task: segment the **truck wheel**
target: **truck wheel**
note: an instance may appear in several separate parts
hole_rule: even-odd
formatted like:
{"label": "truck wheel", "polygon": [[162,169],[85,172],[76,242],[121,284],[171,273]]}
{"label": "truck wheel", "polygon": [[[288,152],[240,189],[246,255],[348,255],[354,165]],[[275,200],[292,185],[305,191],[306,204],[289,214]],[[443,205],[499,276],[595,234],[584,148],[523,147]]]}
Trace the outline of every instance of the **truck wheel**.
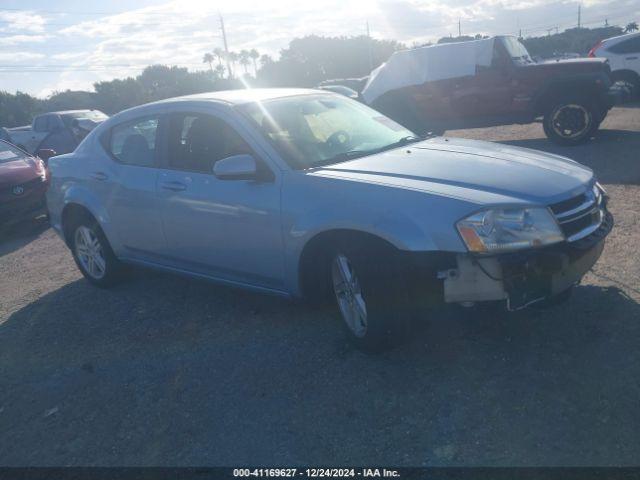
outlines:
{"label": "truck wheel", "polygon": [[114,285],[121,279],[122,269],[122,264],[115,256],[102,230],[95,220],[87,218],[82,218],[72,228],[71,244],[73,257],[78,267],[87,280],[97,286],[105,288]]}
{"label": "truck wheel", "polygon": [[568,146],[578,145],[588,140],[595,132],[600,116],[595,105],[588,101],[583,99],[565,99],[554,103],[544,116],[543,125],[546,136],[553,142],[559,145]]}
{"label": "truck wheel", "polygon": [[350,342],[358,349],[371,353],[387,350],[401,342],[407,335],[411,322],[411,314],[408,307],[408,288],[394,261],[394,252],[387,248],[364,248],[357,246],[344,244],[337,247],[330,256],[329,276],[338,309]]}

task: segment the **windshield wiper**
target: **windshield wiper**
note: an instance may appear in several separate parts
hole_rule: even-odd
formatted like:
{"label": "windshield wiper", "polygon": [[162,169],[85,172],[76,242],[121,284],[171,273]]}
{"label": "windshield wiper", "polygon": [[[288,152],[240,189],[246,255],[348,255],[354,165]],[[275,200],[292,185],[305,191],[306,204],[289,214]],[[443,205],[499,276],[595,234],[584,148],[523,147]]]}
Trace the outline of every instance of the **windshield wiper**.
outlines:
{"label": "windshield wiper", "polygon": [[415,135],[409,135],[402,138],[397,141],[379,148],[368,150],[352,150],[338,154],[332,157],[314,162],[309,168],[313,168],[342,162],[370,155],[395,148],[401,147],[408,144],[423,140],[426,138]]}
{"label": "windshield wiper", "polygon": [[362,157],[376,152],[378,150],[353,150],[341,153],[329,158],[320,160],[312,163],[310,167],[311,168],[333,164],[342,162]]}
{"label": "windshield wiper", "polygon": [[425,137],[421,137],[416,135],[408,135],[393,143],[379,149],[379,151],[382,151],[394,148],[401,147],[408,144],[418,142],[416,141],[421,141],[425,139]]}

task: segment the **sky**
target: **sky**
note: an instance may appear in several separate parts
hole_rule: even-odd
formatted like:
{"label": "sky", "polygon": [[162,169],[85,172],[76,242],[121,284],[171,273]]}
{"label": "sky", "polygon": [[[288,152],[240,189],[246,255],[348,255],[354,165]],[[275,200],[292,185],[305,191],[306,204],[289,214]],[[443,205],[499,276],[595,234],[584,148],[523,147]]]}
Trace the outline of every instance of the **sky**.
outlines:
{"label": "sky", "polygon": [[[557,27],[560,31],[578,25],[578,1],[536,0],[327,0],[308,2],[301,0],[113,0],[109,1],[63,0],[0,0],[0,90],[12,92],[18,90],[42,97],[64,90],[92,90],[93,82],[138,75],[145,66],[156,63],[182,66],[194,70],[208,68],[202,62],[203,54],[223,45],[218,14],[223,15],[230,50],[253,49],[276,57],[292,38],[313,34],[328,36],[365,35],[368,21],[371,36],[378,39],[396,39],[408,45],[433,41],[450,34],[457,35],[459,22],[463,34],[517,34],[521,29],[523,36],[540,36]],[[621,25],[640,20],[640,0],[581,0],[581,20],[584,26]]]}

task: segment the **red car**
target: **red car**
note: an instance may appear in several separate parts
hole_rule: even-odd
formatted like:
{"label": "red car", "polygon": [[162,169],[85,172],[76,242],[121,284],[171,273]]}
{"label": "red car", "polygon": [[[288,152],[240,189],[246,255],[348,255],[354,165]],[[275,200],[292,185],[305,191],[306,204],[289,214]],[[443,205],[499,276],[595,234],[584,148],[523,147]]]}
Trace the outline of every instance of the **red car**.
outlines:
{"label": "red car", "polygon": [[37,157],[32,156],[8,142],[0,140],[0,225],[2,225],[46,213],[45,193],[49,182],[49,174],[44,161]]}

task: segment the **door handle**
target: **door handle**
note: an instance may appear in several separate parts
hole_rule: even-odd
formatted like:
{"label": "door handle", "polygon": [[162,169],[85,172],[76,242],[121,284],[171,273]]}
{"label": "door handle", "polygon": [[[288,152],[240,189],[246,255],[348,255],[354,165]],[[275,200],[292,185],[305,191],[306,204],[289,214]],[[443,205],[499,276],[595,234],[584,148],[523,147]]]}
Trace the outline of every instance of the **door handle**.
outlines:
{"label": "door handle", "polygon": [[94,179],[99,181],[103,181],[107,180],[108,176],[103,172],[94,172],[90,174],[90,177]]}
{"label": "door handle", "polygon": [[161,184],[161,188],[168,190],[177,192],[178,191],[182,191],[186,190],[187,186],[184,184],[180,182],[176,181],[170,181],[168,182],[164,182]]}

